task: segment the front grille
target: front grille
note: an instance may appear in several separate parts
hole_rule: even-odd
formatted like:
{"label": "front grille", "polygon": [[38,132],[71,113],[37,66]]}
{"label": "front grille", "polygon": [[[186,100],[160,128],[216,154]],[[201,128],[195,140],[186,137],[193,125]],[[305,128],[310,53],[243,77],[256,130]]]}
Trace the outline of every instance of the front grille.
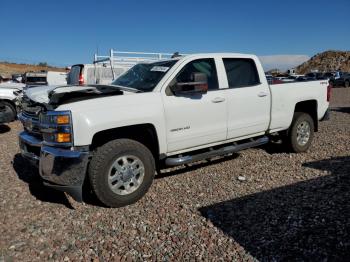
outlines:
{"label": "front grille", "polygon": [[39,118],[40,112],[44,111],[42,106],[35,103],[28,98],[28,97],[24,96],[22,100],[22,110],[21,114],[20,119],[26,131],[33,134],[37,136],[41,136],[40,131],[40,125],[39,127],[40,120]]}
{"label": "front grille", "polygon": [[23,116],[27,118],[32,119],[32,121],[39,121],[39,115],[35,113],[29,112],[25,110],[24,109],[22,113],[23,115]]}

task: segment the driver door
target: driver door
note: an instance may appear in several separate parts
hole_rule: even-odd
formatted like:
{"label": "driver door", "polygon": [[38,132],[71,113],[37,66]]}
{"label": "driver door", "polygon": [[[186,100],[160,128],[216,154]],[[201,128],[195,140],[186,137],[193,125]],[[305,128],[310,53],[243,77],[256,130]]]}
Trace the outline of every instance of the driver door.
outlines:
{"label": "driver door", "polygon": [[[188,62],[177,74],[165,91],[163,96],[165,115],[167,139],[168,153],[185,150],[189,148],[193,148],[220,141],[225,140],[227,133],[227,103],[225,95],[225,91],[220,89],[217,73],[216,64],[214,58],[208,59],[199,59]],[[171,86],[178,84],[187,83],[194,81],[193,76],[194,73],[202,73],[206,74],[208,82],[208,91],[205,93],[181,94],[173,94]]]}

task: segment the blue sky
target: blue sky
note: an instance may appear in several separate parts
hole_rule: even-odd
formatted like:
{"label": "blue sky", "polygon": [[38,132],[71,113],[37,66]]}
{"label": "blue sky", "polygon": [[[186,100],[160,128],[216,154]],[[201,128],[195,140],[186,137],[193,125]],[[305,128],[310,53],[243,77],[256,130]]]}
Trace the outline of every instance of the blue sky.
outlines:
{"label": "blue sky", "polygon": [[307,57],[329,49],[350,50],[350,0],[318,1],[314,0],[274,1],[225,1],[221,0],[209,1],[163,1],[144,1],[70,0],[48,1],[2,0],[0,6],[0,27],[1,31],[0,44],[0,60],[5,60],[31,63],[46,62],[56,65],[67,65],[90,62],[98,47],[100,54],[107,53],[110,48],[125,51],[173,52],[178,51],[185,53],[206,52],[233,52],[252,53],[262,56],[267,56],[269,62],[283,64],[284,60],[269,60],[271,55],[288,55],[293,61],[293,55],[303,55]]}

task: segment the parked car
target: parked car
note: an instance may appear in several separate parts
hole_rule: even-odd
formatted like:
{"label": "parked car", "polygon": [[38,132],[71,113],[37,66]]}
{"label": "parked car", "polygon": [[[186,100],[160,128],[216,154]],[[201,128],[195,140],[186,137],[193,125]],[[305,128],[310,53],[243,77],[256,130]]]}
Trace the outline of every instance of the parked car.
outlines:
{"label": "parked car", "polygon": [[43,71],[39,72],[27,72],[24,77],[25,85],[26,83],[26,88],[29,88],[34,86],[45,85],[66,85],[67,83],[67,73],[63,72],[47,71]]}
{"label": "parked car", "polygon": [[330,79],[334,78],[334,73],[330,72],[325,72],[327,73],[323,73],[323,77],[326,79],[330,80]]}
{"label": "parked car", "polygon": [[306,78],[305,74],[304,76],[298,76],[296,79],[296,81],[300,82],[304,81],[308,81],[309,80],[307,76]]}
{"label": "parked car", "polygon": [[268,84],[279,84],[284,83],[284,82],[280,80],[275,77],[274,77],[271,75],[266,75],[266,77]]}
{"label": "parked car", "polygon": [[323,74],[324,73],[313,72],[305,74],[306,79],[309,80],[324,80],[326,79]]}
{"label": "parked car", "polygon": [[16,83],[1,83],[0,86],[0,101],[6,106],[7,112],[11,120],[12,121],[17,118],[19,98],[22,95],[24,84]]}
{"label": "parked car", "polygon": [[11,122],[13,119],[11,113],[8,109],[9,109],[6,104],[2,101],[0,99],[0,124]]}
{"label": "parked car", "polygon": [[22,155],[37,166],[46,186],[70,193],[76,200],[82,201],[83,183],[90,181],[93,192],[106,206],[117,207],[132,204],[142,197],[150,188],[156,171],[165,166],[172,167],[231,153],[268,143],[270,139],[268,135],[279,133],[290,150],[298,153],[307,151],[312,143],[314,132],[318,130],[318,122],[327,116],[331,90],[326,81],[295,82],[269,86],[259,59],[255,55],[229,54],[203,54],[191,55],[149,63],[141,63],[136,65],[109,85],[96,85],[59,87],[50,91],[33,88],[28,90],[23,100],[23,111],[19,116],[25,129],[19,136]]}
{"label": "parked car", "polygon": [[342,75],[338,78],[333,80],[333,85],[335,86],[339,86],[346,87],[346,88],[350,87],[350,73],[342,73]]}
{"label": "parked car", "polygon": [[287,77],[282,79],[282,82],[292,82],[296,81],[297,77],[295,76],[289,76]]}

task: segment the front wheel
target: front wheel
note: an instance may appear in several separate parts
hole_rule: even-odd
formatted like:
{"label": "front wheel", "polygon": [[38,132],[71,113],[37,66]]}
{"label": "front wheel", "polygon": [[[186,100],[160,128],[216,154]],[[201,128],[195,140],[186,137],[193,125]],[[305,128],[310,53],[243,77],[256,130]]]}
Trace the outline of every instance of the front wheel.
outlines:
{"label": "front wheel", "polygon": [[292,123],[290,127],[285,141],[292,152],[299,153],[307,151],[311,145],[313,139],[314,133],[314,124],[313,120],[310,115],[302,112],[295,112]]}
{"label": "front wheel", "polygon": [[89,176],[92,188],[99,200],[107,206],[114,207],[122,207],[134,203],[146,194],[153,181],[155,173],[155,164],[153,156],[147,147],[136,141],[128,139],[118,139],[109,142],[98,148],[95,152],[89,166]]}
{"label": "front wheel", "polygon": [[8,117],[8,121],[11,122],[15,120],[16,118],[17,113],[16,108],[15,106],[14,106],[10,103],[6,101],[3,101],[3,103],[5,107],[5,112],[7,113]]}

